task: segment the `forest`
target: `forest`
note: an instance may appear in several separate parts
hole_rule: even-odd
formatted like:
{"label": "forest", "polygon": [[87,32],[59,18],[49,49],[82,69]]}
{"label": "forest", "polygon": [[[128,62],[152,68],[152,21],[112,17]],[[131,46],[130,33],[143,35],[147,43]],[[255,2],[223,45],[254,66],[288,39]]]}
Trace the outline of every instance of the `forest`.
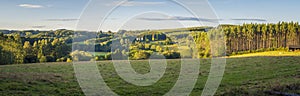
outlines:
{"label": "forest", "polygon": [[268,51],[279,50],[284,50],[288,51],[287,48],[292,45],[300,45],[300,41],[299,22],[279,22],[275,24],[271,23],[263,24],[258,24],[254,23],[238,25],[221,25],[215,28],[211,27],[197,27],[174,29],[148,30],[130,31],[122,30],[118,32],[101,32],[103,31],[98,32],[76,31],[63,29],[47,31],[31,30],[18,31],[12,30],[0,30],[0,65],[11,64],[38,63],[39,62],[61,62],[84,61],[97,60],[95,61],[117,59],[129,59],[136,60],[154,58],[163,56],[168,59],[189,58],[209,58],[213,56],[218,56],[211,53],[211,39],[218,36],[223,36],[225,41],[224,48],[226,47],[225,53],[216,53],[221,56],[225,56]]}

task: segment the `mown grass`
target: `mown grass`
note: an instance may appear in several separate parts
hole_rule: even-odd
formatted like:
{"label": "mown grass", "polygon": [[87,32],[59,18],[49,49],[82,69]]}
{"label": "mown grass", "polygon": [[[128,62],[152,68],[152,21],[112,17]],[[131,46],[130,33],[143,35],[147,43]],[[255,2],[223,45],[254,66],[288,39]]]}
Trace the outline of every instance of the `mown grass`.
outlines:
{"label": "mown grass", "polygon": [[[294,56],[284,57],[280,56],[272,57],[265,56],[263,57],[257,56],[253,57],[233,58],[227,58],[227,63],[225,73],[221,84],[215,95],[275,95],[279,93],[300,94],[300,57]],[[12,65],[0,66],[0,95],[4,96],[7,95],[84,95],[79,86],[74,75],[73,67],[71,63],[52,63],[50,64],[39,64],[17,65]],[[176,82],[179,74],[180,66],[180,60],[168,60],[168,66],[165,75],[154,85],[145,87],[137,86],[126,82],[117,75],[111,61],[102,61],[97,63],[102,76],[104,77],[107,84],[113,91],[120,95],[129,95],[133,96],[138,95],[162,95],[170,90]],[[210,68],[210,59],[203,59],[201,62],[201,66],[198,80],[193,91],[190,95],[193,96],[199,96],[201,93],[207,80]],[[149,72],[149,66],[147,60],[143,60],[139,61],[132,61],[132,67],[139,73],[143,74]]]}

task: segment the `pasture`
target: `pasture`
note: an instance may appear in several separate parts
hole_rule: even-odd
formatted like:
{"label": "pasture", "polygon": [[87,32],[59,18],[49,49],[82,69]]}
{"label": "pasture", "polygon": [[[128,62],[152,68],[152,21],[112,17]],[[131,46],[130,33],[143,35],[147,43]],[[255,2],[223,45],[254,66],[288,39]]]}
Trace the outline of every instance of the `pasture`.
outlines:
{"label": "pasture", "polygon": [[[241,56],[227,58],[226,70],[219,88],[216,93],[216,95],[271,95],[294,94],[300,94],[300,57],[291,55],[257,55],[260,54],[274,54],[278,52],[271,52],[267,53],[256,53],[252,54]],[[75,75],[72,63],[40,63],[36,64],[10,65],[0,66],[0,93],[2,96],[9,95],[84,95],[74,75]],[[103,61],[97,62],[100,72],[108,86],[115,92],[121,96],[128,95],[132,96],[139,95],[162,95],[168,92],[174,85],[178,77],[180,69],[180,60],[173,59],[175,60],[167,60],[168,64],[165,74],[158,82],[151,86],[142,87],[133,85],[121,79],[115,70],[111,61]],[[201,93],[207,80],[211,64],[211,59],[200,59],[201,66],[198,80],[190,96],[199,96]],[[131,61],[131,64],[135,71],[142,74],[149,72],[150,68],[147,60],[141,60],[137,61]]]}

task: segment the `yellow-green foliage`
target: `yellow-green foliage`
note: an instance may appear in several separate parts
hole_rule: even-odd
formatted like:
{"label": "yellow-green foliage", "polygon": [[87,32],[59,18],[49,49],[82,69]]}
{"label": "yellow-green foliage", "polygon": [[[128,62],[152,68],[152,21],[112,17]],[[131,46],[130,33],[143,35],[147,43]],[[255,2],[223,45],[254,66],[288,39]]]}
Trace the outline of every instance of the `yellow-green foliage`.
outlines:
{"label": "yellow-green foliage", "polygon": [[132,54],[131,55],[131,59],[136,60],[144,59],[148,59],[150,55],[150,54],[143,50],[139,50],[137,51]]}
{"label": "yellow-green foliage", "polygon": [[0,64],[20,64],[24,63],[24,56],[25,58],[24,52],[21,41],[19,35],[18,35],[14,37],[8,37],[0,36]]}
{"label": "yellow-green foliage", "polygon": [[70,54],[73,58],[74,61],[90,61],[92,58],[93,57],[92,54],[88,53],[89,52],[79,51],[77,50],[75,51]]}
{"label": "yellow-green foliage", "polygon": [[68,57],[66,62],[68,62],[69,63],[73,61],[69,58]]}

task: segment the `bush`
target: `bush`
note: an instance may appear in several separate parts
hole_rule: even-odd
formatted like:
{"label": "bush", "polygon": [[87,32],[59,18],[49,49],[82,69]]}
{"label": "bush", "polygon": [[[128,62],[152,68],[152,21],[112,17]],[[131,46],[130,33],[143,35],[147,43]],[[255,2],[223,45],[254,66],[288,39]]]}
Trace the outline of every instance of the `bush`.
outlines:
{"label": "bush", "polygon": [[166,58],[167,59],[175,59],[180,58],[180,53],[179,52],[171,51],[167,51],[163,52],[163,54]]}
{"label": "bush", "polygon": [[148,50],[149,50],[151,45],[149,44],[145,44],[145,49]]}
{"label": "bush", "polygon": [[236,55],[236,52],[232,52],[231,55]]}
{"label": "bush", "polygon": [[105,55],[104,59],[107,60],[112,60],[112,59],[111,55],[113,54],[109,53]]}
{"label": "bush", "polygon": [[162,47],[158,46],[157,46],[155,50],[158,52],[163,52],[163,51]]}
{"label": "bush", "polygon": [[69,58],[68,57],[66,62],[71,63],[73,61]]}
{"label": "bush", "polygon": [[150,57],[150,53],[146,53],[148,52],[142,50],[138,50],[138,51],[131,52],[130,57],[130,59],[136,60],[147,59]]}
{"label": "bush", "polygon": [[79,51],[77,50],[75,51],[70,54],[73,58],[74,61],[89,61],[93,58],[92,54],[88,53],[89,52]]}
{"label": "bush", "polygon": [[67,58],[66,58],[62,57],[64,58],[60,58],[55,61],[57,62],[62,62],[66,61]]}
{"label": "bush", "polygon": [[151,45],[150,50],[155,51],[156,51],[156,45]]}
{"label": "bush", "polygon": [[95,59],[95,61],[99,61],[100,60],[98,56],[96,56]]}
{"label": "bush", "polygon": [[55,62],[56,61],[54,57],[55,56],[48,56],[50,55],[46,56],[47,60],[46,62]]}
{"label": "bush", "polygon": [[95,59],[96,61],[105,60],[105,56],[96,56]]}
{"label": "bush", "polygon": [[39,60],[41,63],[46,62],[47,62],[47,60],[46,56],[42,56]]}

